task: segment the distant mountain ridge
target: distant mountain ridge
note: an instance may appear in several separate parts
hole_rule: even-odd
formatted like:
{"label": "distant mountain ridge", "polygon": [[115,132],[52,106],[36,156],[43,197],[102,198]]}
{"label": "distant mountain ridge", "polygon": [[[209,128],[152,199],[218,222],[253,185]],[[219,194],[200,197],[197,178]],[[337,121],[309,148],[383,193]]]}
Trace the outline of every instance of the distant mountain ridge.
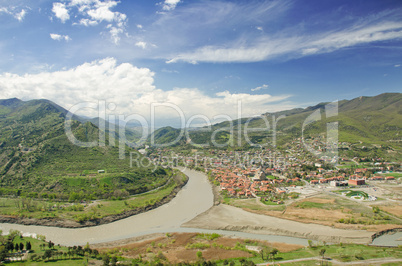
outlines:
{"label": "distant mountain ridge", "polygon": [[[231,124],[235,129],[239,124],[243,131],[247,123],[247,128],[265,128],[264,116],[269,121],[271,129],[266,131],[262,131],[250,132],[248,136],[253,144],[261,144],[272,140],[273,136],[272,128],[273,124],[273,116],[277,119],[275,134],[279,145],[287,143],[291,140],[302,136],[302,130],[303,124],[310,115],[317,110],[321,110],[321,118],[317,121],[307,126],[304,132],[306,136],[322,135],[325,132],[327,123],[338,122],[339,134],[339,141],[350,143],[362,143],[362,146],[367,145],[381,145],[384,149],[380,155],[385,155],[390,152],[400,158],[402,135],[402,93],[385,93],[371,97],[362,96],[349,100],[342,100],[337,103],[337,107],[338,111],[337,115],[327,118],[325,112],[325,106],[329,104],[328,102],[320,103],[316,105],[305,108],[297,108],[289,110],[271,113],[262,114],[260,118],[244,118],[232,121],[227,121],[215,124],[211,126],[212,130],[208,132],[203,128],[188,131],[192,145],[197,147],[197,144],[207,144],[206,146],[213,147],[212,138],[223,143],[238,139],[238,130],[230,130]],[[161,128],[154,132],[154,144],[168,143],[174,141],[180,134],[180,129],[167,128]],[[181,139],[177,140],[177,145],[186,145],[189,141],[184,134]],[[247,148],[247,141],[241,136],[243,148]],[[238,142],[233,141],[235,149]],[[213,136],[215,130],[219,132]]]}

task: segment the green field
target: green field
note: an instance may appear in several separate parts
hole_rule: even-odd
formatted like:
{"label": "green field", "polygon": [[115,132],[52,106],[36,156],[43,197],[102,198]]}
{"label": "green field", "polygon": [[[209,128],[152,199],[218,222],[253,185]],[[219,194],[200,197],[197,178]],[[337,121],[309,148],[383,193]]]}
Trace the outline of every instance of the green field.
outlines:
{"label": "green field", "polygon": [[382,173],[379,175],[386,176],[392,176],[396,178],[398,178],[402,177],[402,173],[386,173],[382,174]]}
{"label": "green field", "polygon": [[[320,246],[308,247],[289,252],[278,252],[275,256],[275,265],[317,265],[317,263],[321,263],[321,259],[282,264],[281,261],[291,260],[303,258],[311,258],[313,257],[320,258],[320,250],[325,249],[324,257],[336,260],[341,263],[354,262],[360,262],[364,265],[364,260],[372,259],[393,258],[402,259],[402,247],[392,248],[387,248],[363,245],[351,244],[329,245],[321,245]],[[256,264],[267,262],[267,260],[262,260],[260,255],[256,254],[253,258],[246,259],[246,261],[250,261]],[[241,263],[239,259],[225,260],[229,262],[233,261],[235,265],[244,265],[244,258]],[[225,265],[225,261],[218,261],[218,265]],[[268,262],[272,263],[272,257]],[[399,263],[394,265],[400,265]]]}
{"label": "green field", "polygon": [[[173,178],[165,185],[159,189],[139,195],[119,200],[98,200],[94,202],[84,203],[76,203],[48,201],[21,198],[17,199],[12,199],[6,198],[0,199],[0,214],[5,215],[34,218],[38,219],[51,217],[60,219],[73,220],[79,222],[92,219],[100,218],[111,215],[118,214],[131,209],[140,209],[150,205],[154,205],[172,193],[173,189],[185,182],[186,177],[178,171]],[[28,201],[29,207],[26,206]]]}

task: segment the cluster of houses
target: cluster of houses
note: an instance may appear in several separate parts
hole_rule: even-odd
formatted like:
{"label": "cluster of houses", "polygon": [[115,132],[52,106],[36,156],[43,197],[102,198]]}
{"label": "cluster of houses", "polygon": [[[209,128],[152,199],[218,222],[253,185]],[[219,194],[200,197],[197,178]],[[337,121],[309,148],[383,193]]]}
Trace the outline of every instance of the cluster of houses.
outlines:
{"label": "cluster of houses", "polygon": [[[149,158],[156,163],[161,160],[162,163],[171,162],[172,166],[182,165],[197,169],[201,169],[211,174],[214,180],[219,183],[222,191],[226,191],[228,195],[239,197],[254,197],[271,193],[280,194],[285,192],[283,187],[291,186],[293,182],[303,180],[313,185],[328,184],[333,187],[353,185],[354,186],[365,185],[367,180],[393,180],[394,177],[373,176],[373,171],[389,170],[386,163],[378,164],[375,169],[361,168],[353,169],[355,168],[334,168],[330,169],[326,160],[318,158],[311,154],[305,152],[303,144],[299,140],[295,140],[288,144],[289,148],[284,150],[272,149],[267,148],[244,151],[232,151],[216,149],[200,150],[196,149],[189,151],[174,153],[168,149],[156,149],[152,154],[148,154]],[[320,139],[313,139],[309,142],[315,149],[319,150],[323,144]],[[341,161],[350,161],[350,159],[344,158],[340,158]],[[352,161],[356,161],[355,157]]]}
{"label": "cluster of houses", "polygon": [[263,168],[253,169],[247,169],[235,168],[231,170],[219,167],[221,168],[210,169],[210,174],[215,181],[219,182],[222,191],[226,191],[229,196],[244,197],[255,197],[269,193],[283,194],[287,192],[279,187],[292,185],[288,183],[300,181],[300,178],[286,179],[273,179],[267,178],[266,171],[271,169],[261,169]]}
{"label": "cluster of houses", "polygon": [[374,181],[378,181],[383,180],[390,181],[395,180],[395,177],[391,176],[384,177],[382,176],[375,176],[368,178],[369,177],[359,175],[358,173],[362,173],[367,172],[366,168],[362,169],[356,169],[355,174],[349,176],[348,180],[345,180],[346,175],[344,174],[340,176],[338,176],[327,178],[323,178],[310,180],[310,184],[315,185],[319,184],[330,183],[330,186],[335,186],[333,187],[351,185],[356,186],[365,185],[367,180]]}

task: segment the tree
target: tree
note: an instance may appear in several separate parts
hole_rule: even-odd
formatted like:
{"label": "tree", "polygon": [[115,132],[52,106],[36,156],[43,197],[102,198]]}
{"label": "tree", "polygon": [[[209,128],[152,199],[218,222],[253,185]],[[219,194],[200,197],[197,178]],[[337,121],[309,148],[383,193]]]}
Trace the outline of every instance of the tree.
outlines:
{"label": "tree", "polygon": [[270,251],[268,247],[264,247],[260,252],[260,253],[262,260],[268,260],[269,258]]}
{"label": "tree", "polygon": [[46,250],[45,251],[43,257],[44,259],[48,259],[49,260],[52,256],[52,250],[48,249]]}
{"label": "tree", "polygon": [[323,248],[319,251],[319,253],[322,258],[322,264],[323,266],[324,257],[324,253],[325,255],[326,250],[327,249]]}
{"label": "tree", "polygon": [[114,256],[110,259],[112,260],[110,261],[112,266],[116,266],[117,260],[116,256]]}
{"label": "tree", "polygon": [[7,246],[5,246],[1,245],[0,248],[0,261],[4,261],[7,255],[8,251]]}
{"label": "tree", "polygon": [[269,254],[273,257],[272,258],[273,263],[274,263],[275,257],[277,254],[279,250],[275,248],[271,250]]}
{"label": "tree", "polygon": [[273,258],[273,260],[279,251],[279,250],[275,248],[271,250],[270,254]]}
{"label": "tree", "polygon": [[13,243],[9,241],[8,243],[7,241],[6,248],[7,250],[12,252],[14,248],[14,244]]}
{"label": "tree", "polygon": [[102,259],[103,263],[104,266],[109,266],[110,260],[109,256],[105,254]]}
{"label": "tree", "polygon": [[96,257],[100,254],[99,253],[98,250],[94,249],[92,252],[93,256]]}
{"label": "tree", "polygon": [[30,251],[32,247],[30,241],[29,241],[27,242],[26,243],[26,248],[29,252]]}
{"label": "tree", "polygon": [[196,256],[197,254],[197,258],[201,260],[203,258],[202,253],[201,251],[197,251]]}

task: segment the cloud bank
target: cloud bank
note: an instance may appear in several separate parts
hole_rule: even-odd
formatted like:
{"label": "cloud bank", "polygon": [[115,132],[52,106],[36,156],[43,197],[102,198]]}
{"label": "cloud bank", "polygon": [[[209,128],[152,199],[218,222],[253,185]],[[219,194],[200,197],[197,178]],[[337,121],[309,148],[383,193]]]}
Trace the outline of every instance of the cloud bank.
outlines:
{"label": "cloud bank", "polygon": [[[245,93],[232,93],[228,91],[219,92],[213,95],[208,95],[196,88],[176,88],[166,91],[154,87],[154,74],[149,68],[139,68],[128,63],[117,64],[115,58],[106,58],[81,65],[67,70],[20,75],[9,73],[0,74],[0,98],[6,98],[17,97],[25,100],[42,98],[51,100],[68,109],[81,102],[92,102],[104,99],[108,103],[114,103],[117,108],[109,113],[129,115],[134,114],[139,114],[149,121],[152,111],[155,112],[157,126],[166,125],[179,116],[177,110],[183,113],[187,119],[193,116],[201,116],[206,117],[211,121],[219,121],[224,117],[234,119],[262,114],[268,111],[276,111],[296,107],[288,101],[289,95],[274,96],[267,94],[252,95]],[[86,115],[98,116],[94,110],[84,110]],[[153,104],[160,105],[152,110]]]}

